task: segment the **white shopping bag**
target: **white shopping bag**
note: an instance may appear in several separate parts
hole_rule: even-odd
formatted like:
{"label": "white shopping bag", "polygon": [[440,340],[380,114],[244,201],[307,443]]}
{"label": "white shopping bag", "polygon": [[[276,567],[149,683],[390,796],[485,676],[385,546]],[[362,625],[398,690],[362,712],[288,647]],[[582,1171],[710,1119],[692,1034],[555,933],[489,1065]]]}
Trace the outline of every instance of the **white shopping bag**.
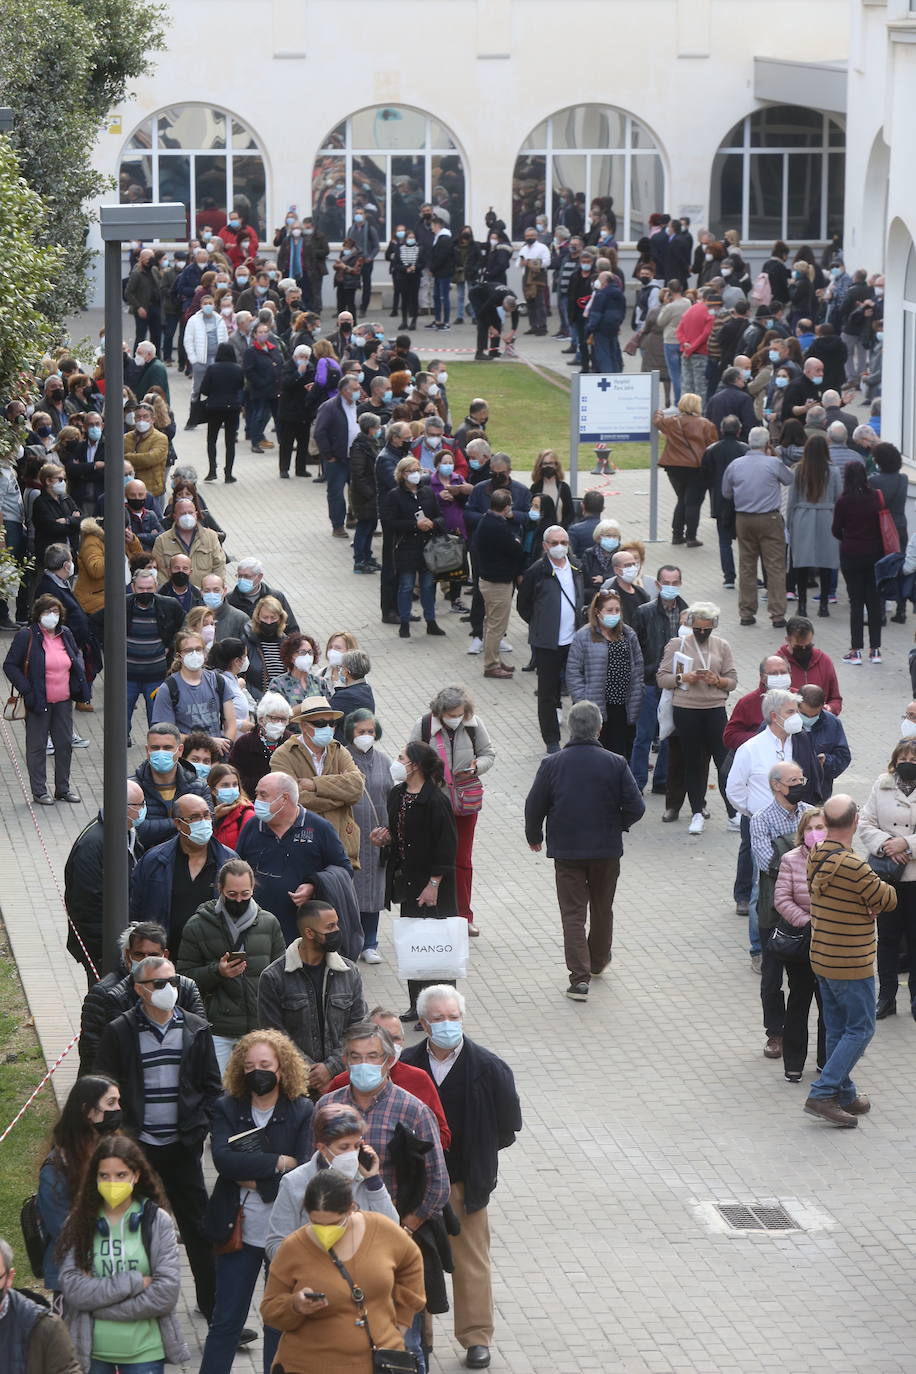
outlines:
{"label": "white shopping bag", "polygon": [[469,947],[468,922],[459,916],[441,919],[429,918],[399,917],[393,920],[392,927],[399,976],[404,980],[427,981],[465,978],[467,974]]}
{"label": "white shopping bag", "polygon": [[661,692],[657,709],[657,714],[660,742],[666,739],[674,732],[673,703],[673,691],[664,688]]}

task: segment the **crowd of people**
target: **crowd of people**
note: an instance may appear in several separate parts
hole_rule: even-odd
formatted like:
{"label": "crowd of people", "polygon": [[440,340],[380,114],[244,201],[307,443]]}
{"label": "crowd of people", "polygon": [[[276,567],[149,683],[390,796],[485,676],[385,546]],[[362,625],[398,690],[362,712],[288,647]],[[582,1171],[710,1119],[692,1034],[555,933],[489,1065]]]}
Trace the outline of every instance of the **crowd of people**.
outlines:
{"label": "crowd of people", "polygon": [[[805,1069],[811,1001],[818,1003],[817,1073],[804,1109],[837,1126],[854,1126],[870,1105],[850,1076],[880,1017],[895,1014],[901,940],[916,948],[916,701],[906,710],[899,741],[862,810],[832,788],[851,762],[836,671],[807,616],[809,586],[828,617],[842,569],[851,605],[850,665],[861,664],[865,618],[876,664],[887,599],[906,620],[908,547],[900,453],[847,411],[852,388],[880,376],[881,286],[831,260],[827,270],[780,244],[753,284],[738,252],[661,215],[639,253],[633,341],[671,383],[674,405],[655,416],[675,497],[672,544],[696,549],[703,502],[710,493],[726,590],[738,584],[739,624],[753,625],[761,598],[786,641],[760,664],[760,685],[727,710],[738,679],[718,604],[689,596],[675,561],[648,572],[645,547],[608,514],[600,490],[575,501],[558,452],[539,451],[527,482],[486,438],[490,407],[482,397],[452,412],[443,360],[421,365],[409,336],[366,321],[379,235],[359,207],[333,270],[338,299],[334,333],[321,337],[321,285],[331,250],[312,222],[290,215],[267,255],[241,216],[183,253],[138,248],[124,292],[137,332],[123,372],[124,491],[104,490],[104,366],[59,349],[4,410],[8,437],[0,467],[6,549],[27,564],[1,609],[13,719],[24,719],[27,780],[36,805],[82,802],[71,776],[77,711],[89,712],[104,659],[104,519],[124,521],[128,726],[145,755],[127,782],[130,909],[117,968],[102,976],[104,849],[100,815],[75,840],[64,871],[69,951],[86,972],[77,1081],[59,1117],[30,1218],[50,1308],[13,1286],[12,1250],[0,1240],[0,1317],[23,1369],[68,1371],[153,1373],[189,1358],[178,1311],[181,1242],[207,1329],[200,1374],[229,1371],[263,1273],[264,1369],[368,1374],[379,1351],[419,1374],[432,1346],[431,1315],[450,1308],[468,1368],[487,1367],[495,1328],[487,1205],[498,1178],[498,1157],[523,1127],[511,1067],[468,1035],[465,1001],[454,982],[408,977],[404,1011],[369,1005],[362,981],[379,962],[379,913],[482,925],[473,905],[474,836],[496,747],[466,685],[444,685],[387,753],[369,654],[347,627],[317,635],[254,554],[226,553],[232,542],[177,452],[168,367],[191,378],[188,431],[206,423],[210,482],[222,432],[229,483],[240,425],[258,456],[278,445],[279,473],[325,484],[331,538],[352,538],[353,573],[378,576],[380,619],[408,639],[422,612],[427,635],[441,637],[440,611],[465,623],[485,679],[515,681],[507,636],[513,600],[527,630],[544,756],[525,802],[525,840],[553,860],[570,999],[582,1005],[613,959],[613,906],[626,832],[644,819],[646,788],[665,795],[665,824],[690,804],[689,834],[703,835],[712,760],[729,829],[741,834],[733,893],[759,977],[766,1054],[796,1083]],[[386,252],[403,331],[429,309],[433,329],[449,329],[452,284],[459,317],[476,320],[478,358],[514,352],[519,300],[506,285],[515,250],[494,215],[485,245],[423,206],[416,226],[398,226]],[[518,255],[531,334],[545,334],[552,296],[577,366],[620,371],[625,290],[606,223],[579,237],[535,220]],[[217,1181],[208,1191],[201,1159],[208,1139]],[[875,578],[894,534],[897,570]],[[853,854],[857,825],[871,860]]]}

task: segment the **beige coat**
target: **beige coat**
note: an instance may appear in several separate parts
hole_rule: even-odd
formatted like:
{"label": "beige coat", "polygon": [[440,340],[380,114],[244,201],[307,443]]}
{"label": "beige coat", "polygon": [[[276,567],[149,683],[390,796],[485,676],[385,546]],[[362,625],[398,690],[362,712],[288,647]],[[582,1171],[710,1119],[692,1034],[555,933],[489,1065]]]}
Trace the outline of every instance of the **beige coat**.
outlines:
{"label": "beige coat", "polygon": [[910,861],[899,869],[899,880],[907,883],[916,882],[916,789],[908,796],[898,788],[893,774],[883,773],[877,779],[860,813],[858,834],[869,855],[877,855],[886,841],[900,837],[907,839],[910,852]]}
{"label": "beige coat", "polygon": [[[312,753],[299,737],[292,737],[275,751],[271,760],[271,770],[287,773],[299,782],[300,803],[308,809],[323,817],[333,825],[354,868],[358,868],[360,832],[353,815],[353,807],[363,795],[364,783],[362,774],[346,748],[334,740],[327,747],[321,776],[316,774]],[[308,780],[315,780],[315,789],[301,785]]]}
{"label": "beige coat", "polygon": [[133,465],[136,477],[144,482],[150,495],[161,496],[165,489],[165,474],[168,456],[168,437],[154,428],[141,437],[134,429],[125,435],[124,444],[124,455]]}
{"label": "beige coat", "polygon": [[179,538],[176,528],[163,531],[157,538],[151,551],[156,562],[160,586],[169,579],[169,561],[175,554],[183,554],[189,557],[191,562],[191,582],[199,589],[204,576],[213,573],[225,578],[226,570],[226,559],[217,535],[214,531],[198,524],[189,550]]}

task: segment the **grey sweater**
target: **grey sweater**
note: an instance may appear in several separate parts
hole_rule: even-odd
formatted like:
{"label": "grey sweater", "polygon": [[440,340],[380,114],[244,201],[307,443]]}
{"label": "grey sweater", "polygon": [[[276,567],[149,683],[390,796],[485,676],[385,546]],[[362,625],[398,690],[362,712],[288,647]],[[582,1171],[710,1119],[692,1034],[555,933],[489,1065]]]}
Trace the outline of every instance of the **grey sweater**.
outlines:
{"label": "grey sweater", "polygon": [[[316,1151],[309,1161],[284,1175],[281,1180],[278,1194],[271,1211],[265,1248],[268,1260],[272,1260],[281,1242],[308,1221],[303,1209],[304,1196],[308,1184],[318,1171],[320,1152]],[[384,1182],[377,1176],[369,1181],[359,1177],[353,1184],[353,1199],[360,1210],[381,1213],[400,1225],[400,1219]]]}

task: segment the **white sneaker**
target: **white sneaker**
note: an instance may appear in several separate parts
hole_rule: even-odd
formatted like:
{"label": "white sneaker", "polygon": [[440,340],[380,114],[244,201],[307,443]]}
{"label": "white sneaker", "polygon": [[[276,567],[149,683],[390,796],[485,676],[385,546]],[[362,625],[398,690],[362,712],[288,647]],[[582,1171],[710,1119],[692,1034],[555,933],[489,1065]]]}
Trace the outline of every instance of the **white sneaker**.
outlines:
{"label": "white sneaker", "polygon": [[359,956],[360,960],[369,964],[380,964],[382,960],[381,956],[376,948],[363,949]]}
{"label": "white sneaker", "polygon": [[688,828],[688,834],[693,835],[698,835],[703,833],[705,822],[702,812],[693,814]]}
{"label": "white sneaker", "polygon": [[509,641],[505,638],[500,640],[499,650],[500,652],[509,653],[513,652],[513,647]]}
{"label": "white sneaker", "polygon": [[741,825],[740,822],[741,818],[737,813],[735,816],[731,817],[727,820],[727,830],[731,832],[740,832]]}
{"label": "white sneaker", "polygon": [[483,647],[483,642],[481,638],[475,636],[471,638],[466,654],[473,655],[481,654]]}
{"label": "white sneaker", "polygon": [[78,733],[74,732],[73,734],[71,743],[73,748],[77,749],[82,748],[88,748],[90,745],[90,741],[80,736]]}

